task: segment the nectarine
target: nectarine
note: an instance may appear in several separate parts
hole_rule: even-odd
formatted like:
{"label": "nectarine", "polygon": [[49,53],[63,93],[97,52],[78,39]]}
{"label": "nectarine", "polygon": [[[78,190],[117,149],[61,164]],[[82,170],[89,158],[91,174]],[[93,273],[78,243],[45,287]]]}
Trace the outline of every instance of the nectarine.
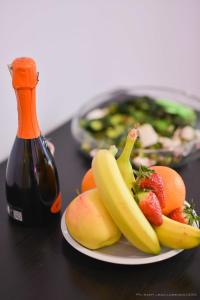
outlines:
{"label": "nectarine", "polygon": [[68,230],[72,237],[78,242],[82,245],[90,249],[97,249],[106,246],[110,245],[118,241],[121,235],[119,230],[111,218],[109,214],[101,201],[97,189],[93,189],[81,194],[76,197],[68,206],[66,210],[65,219]]}

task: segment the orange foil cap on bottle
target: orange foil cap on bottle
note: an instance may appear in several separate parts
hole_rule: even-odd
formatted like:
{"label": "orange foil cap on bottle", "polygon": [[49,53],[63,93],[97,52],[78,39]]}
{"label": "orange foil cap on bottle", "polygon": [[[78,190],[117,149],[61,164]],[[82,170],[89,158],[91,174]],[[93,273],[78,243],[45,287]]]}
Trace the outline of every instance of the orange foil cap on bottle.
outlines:
{"label": "orange foil cap on bottle", "polygon": [[40,131],[37,119],[36,110],[36,95],[35,90],[38,80],[38,74],[36,69],[36,65],[33,59],[24,57],[22,58],[18,58],[14,60],[10,67],[11,70],[13,89],[14,87],[17,98],[18,116],[18,128],[17,137],[25,139],[31,139],[36,138],[40,136]]}
{"label": "orange foil cap on bottle", "polygon": [[12,83],[15,90],[18,89],[28,88],[32,89],[36,87],[38,79],[38,74],[37,74],[35,61],[31,58],[27,58],[23,57],[25,58],[18,58],[14,60],[11,66],[12,74]]}

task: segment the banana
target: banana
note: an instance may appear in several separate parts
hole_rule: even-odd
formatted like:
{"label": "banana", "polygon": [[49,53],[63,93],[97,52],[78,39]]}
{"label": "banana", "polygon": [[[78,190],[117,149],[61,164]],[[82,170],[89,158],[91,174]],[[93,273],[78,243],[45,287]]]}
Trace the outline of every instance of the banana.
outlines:
{"label": "banana", "polygon": [[138,133],[136,129],[134,128],[129,131],[124,148],[121,154],[117,160],[117,163],[120,170],[121,174],[125,181],[125,182],[130,190],[132,189],[133,185],[133,183],[135,180],[133,173],[132,164],[131,166],[130,157],[131,153],[136,139],[137,139]]}
{"label": "banana", "polygon": [[117,164],[116,160],[112,154],[107,150],[99,150],[94,158],[92,162],[92,169],[94,176],[96,185],[103,203],[107,209],[115,223],[123,234],[127,239],[132,244],[139,249],[146,253],[159,254],[160,250],[159,242],[156,234],[154,230],[141,211],[133,197],[124,180],[121,174]]}
{"label": "banana", "polygon": [[162,245],[170,248],[177,249],[189,249],[200,245],[200,229],[186,224],[180,223],[169,218],[165,216],[163,216],[163,222],[161,226],[155,227],[155,230],[157,234],[159,240]]}

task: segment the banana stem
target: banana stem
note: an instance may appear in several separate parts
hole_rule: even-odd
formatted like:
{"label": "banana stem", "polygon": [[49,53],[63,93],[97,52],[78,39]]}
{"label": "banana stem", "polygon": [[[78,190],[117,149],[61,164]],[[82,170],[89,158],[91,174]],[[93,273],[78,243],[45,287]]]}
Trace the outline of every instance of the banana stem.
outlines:
{"label": "banana stem", "polygon": [[111,145],[109,148],[109,152],[115,157],[118,151],[118,149],[115,145]]}
{"label": "banana stem", "polygon": [[130,157],[135,141],[137,137],[137,131],[134,127],[128,134],[124,148],[120,156],[117,160],[117,163],[122,176],[127,186],[131,192],[133,188],[135,180],[135,177],[134,177],[132,165],[130,161]]}
{"label": "banana stem", "polygon": [[133,140],[133,139],[128,136],[130,135],[128,135],[125,145],[120,157],[122,158],[120,159],[129,160],[130,158],[130,157],[133,147],[135,140]]}
{"label": "banana stem", "polygon": [[[130,130],[128,134],[124,148],[119,158],[118,157],[118,161],[130,161],[130,157],[132,152],[133,147],[138,135],[138,130],[134,128]],[[133,182],[135,182],[135,178],[133,173]]]}

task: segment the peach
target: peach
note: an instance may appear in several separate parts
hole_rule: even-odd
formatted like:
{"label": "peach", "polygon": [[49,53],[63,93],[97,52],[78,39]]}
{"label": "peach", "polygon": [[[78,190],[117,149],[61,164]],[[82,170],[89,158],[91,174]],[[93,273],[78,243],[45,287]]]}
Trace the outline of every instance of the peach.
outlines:
{"label": "peach", "polygon": [[85,192],[77,196],[67,207],[65,217],[66,225],[68,229],[71,236],[78,242],[82,245],[90,249],[96,249],[111,245],[118,241],[121,235],[119,230],[113,221],[100,199],[97,189],[93,189]]}

